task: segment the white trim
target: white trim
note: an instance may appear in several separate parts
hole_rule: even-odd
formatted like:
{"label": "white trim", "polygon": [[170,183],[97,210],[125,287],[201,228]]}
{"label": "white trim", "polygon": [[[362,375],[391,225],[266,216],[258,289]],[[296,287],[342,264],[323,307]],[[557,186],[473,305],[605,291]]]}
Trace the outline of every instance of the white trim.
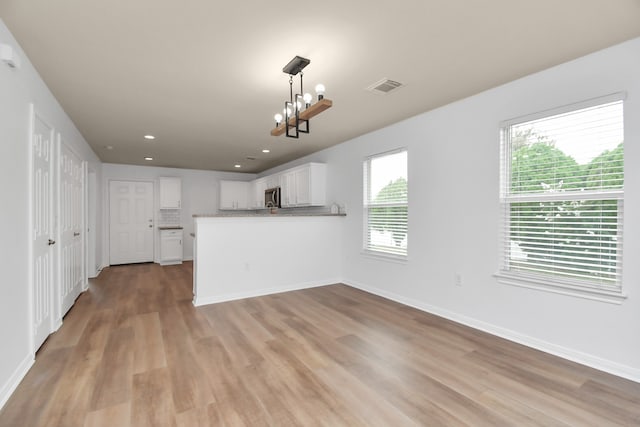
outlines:
{"label": "white trim", "polygon": [[269,295],[292,291],[343,283],[337,278],[335,279],[328,279],[320,281],[307,282],[279,287],[266,288],[245,292],[231,293],[201,298],[194,296],[193,303],[194,306],[199,306],[243,299]]}
{"label": "white trim", "polygon": [[559,107],[528,114],[510,119],[500,122],[499,127],[502,128],[507,127],[525,122],[532,121],[573,111],[585,109],[599,105],[612,103],[626,100],[627,96],[626,92],[618,92],[566,105]]}
{"label": "white trim", "polygon": [[545,281],[535,277],[527,277],[520,275],[508,273],[501,271],[494,274],[499,283],[514,286],[550,292],[558,294],[587,299],[620,305],[627,299],[626,293],[592,287],[585,285],[572,285],[568,283],[555,283],[552,281]]}
{"label": "white trim", "polygon": [[386,151],[368,155],[363,158],[363,161],[369,161],[375,158],[396,154],[407,151],[408,153],[408,147],[406,146],[402,146],[397,148]]}
{"label": "white trim", "polygon": [[583,191],[573,190],[569,190],[558,193],[540,193],[542,192],[506,195],[501,197],[501,203],[536,202],[541,200],[548,201],[584,200],[592,201],[599,200],[622,200],[624,197],[624,190],[613,189],[609,190],[587,190]]}
{"label": "white trim", "polygon": [[364,249],[360,252],[362,256],[379,261],[390,262],[405,265],[408,263],[408,255],[400,255],[382,251],[376,251],[369,249]]}
{"label": "white trim", "polygon": [[547,353],[599,370],[640,383],[640,369],[635,368],[555,344],[488,323],[425,303],[414,299],[408,298],[373,287],[355,282],[342,280],[344,284],[373,294],[447,319],[470,327]]}
{"label": "white trim", "polygon": [[5,383],[0,389],[0,410],[1,410],[25,376],[35,361],[34,355],[30,352],[25,358],[17,367],[13,373]]}
{"label": "white trim", "polygon": [[[29,347],[32,354],[35,354],[35,340],[34,303],[34,275],[33,271],[34,257],[34,246],[33,241],[34,235],[33,230],[34,214],[33,210],[34,206],[33,200],[34,196],[33,185],[34,187],[34,176],[33,143],[36,111],[34,103],[29,103],[28,155],[29,161],[27,177],[28,189],[28,228],[28,271],[27,276],[28,284],[27,288],[28,300],[28,315]],[[0,392],[0,402],[4,403],[2,400],[2,392]]]}

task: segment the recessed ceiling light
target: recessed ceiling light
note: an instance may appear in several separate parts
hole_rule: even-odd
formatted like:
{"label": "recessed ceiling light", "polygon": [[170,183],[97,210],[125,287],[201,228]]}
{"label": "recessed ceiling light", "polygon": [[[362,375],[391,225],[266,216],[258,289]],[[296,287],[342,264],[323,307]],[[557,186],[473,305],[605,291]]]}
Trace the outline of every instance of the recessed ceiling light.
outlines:
{"label": "recessed ceiling light", "polygon": [[153,159],[153,157],[145,157],[144,159],[147,161],[152,161]]}
{"label": "recessed ceiling light", "polygon": [[270,150],[268,149],[263,149],[262,152],[265,153],[270,153]]}
{"label": "recessed ceiling light", "polygon": [[241,168],[241,165],[239,164],[235,164],[234,167],[237,168]]}
{"label": "recessed ceiling light", "polygon": [[155,136],[151,135],[144,135],[144,138],[148,140],[152,140],[155,139]]}
{"label": "recessed ceiling light", "polygon": [[114,147],[110,145],[107,145],[103,147],[106,148],[108,150],[113,150]]}

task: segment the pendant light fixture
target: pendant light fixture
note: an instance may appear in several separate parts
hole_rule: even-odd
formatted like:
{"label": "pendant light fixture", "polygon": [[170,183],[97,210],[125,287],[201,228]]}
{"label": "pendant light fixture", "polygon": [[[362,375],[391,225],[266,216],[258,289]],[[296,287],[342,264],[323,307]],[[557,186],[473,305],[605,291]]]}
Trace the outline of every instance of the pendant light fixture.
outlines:
{"label": "pendant light fixture", "polygon": [[[312,94],[304,92],[303,83],[303,74],[302,70],[310,63],[310,60],[296,55],[281,71],[289,75],[289,84],[290,88],[289,100],[285,101],[283,112],[275,115],[276,126],[271,132],[271,136],[278,136],[284,133],[288,137],[295,138],[299,138],[300,133],[309,133],[309,120],[313,117],[332,106],[332,101],[328,99],[324,98],[325,89],[324,85],[320,84],[316,85],[315,89],[317,96],[317,101],[312,103],[313,99]],[[294,94],[293,85],[293,78],[300,73],[300,92]]]}

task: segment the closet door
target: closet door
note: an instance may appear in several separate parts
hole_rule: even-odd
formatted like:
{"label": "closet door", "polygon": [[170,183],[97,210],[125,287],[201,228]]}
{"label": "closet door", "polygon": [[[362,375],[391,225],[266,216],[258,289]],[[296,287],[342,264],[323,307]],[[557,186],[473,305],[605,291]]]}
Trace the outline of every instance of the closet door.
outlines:
{"label": "closet door", "polygon": [[83,205],[83,165],[80,159],[61,141],[60,147],[59,168],[60,185],[59,189],[60,211],[59,229],[60,243],[59,249],[60,269],[60,317],[64,316],[81,292],[83,281]]}
{"label": "closet door", "polygon": [[32,127],[31,132],[32,154],[32,216],[31,220],[32,228],[32,306],[34,342],[34,350],[38,349],[53,329],[52,322],[52,298],[54,286],[54,253],[53,248],[54,242],[53,217],[53,174],[54,130],[36,113],[32,111]]}

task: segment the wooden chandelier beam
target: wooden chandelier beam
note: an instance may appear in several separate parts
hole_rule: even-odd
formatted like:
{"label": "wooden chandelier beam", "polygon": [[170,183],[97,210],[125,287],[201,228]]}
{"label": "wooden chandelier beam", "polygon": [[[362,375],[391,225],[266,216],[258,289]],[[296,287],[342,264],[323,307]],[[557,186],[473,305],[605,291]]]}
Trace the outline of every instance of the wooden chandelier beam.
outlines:
{"label": "wooden chandelier beam", "polygon": [[[332,100],[327,99],[320,100],[303,111],[299,113],[299,120],[309,120],[318,114],[326,110],[332,106]],[[279,136],[285,133],[286,129],[285,123],[284,122],[279,125],[270,132],[272,136]],[[295,126],[295,116],[289,119],[289,123],[291,126]]]}

